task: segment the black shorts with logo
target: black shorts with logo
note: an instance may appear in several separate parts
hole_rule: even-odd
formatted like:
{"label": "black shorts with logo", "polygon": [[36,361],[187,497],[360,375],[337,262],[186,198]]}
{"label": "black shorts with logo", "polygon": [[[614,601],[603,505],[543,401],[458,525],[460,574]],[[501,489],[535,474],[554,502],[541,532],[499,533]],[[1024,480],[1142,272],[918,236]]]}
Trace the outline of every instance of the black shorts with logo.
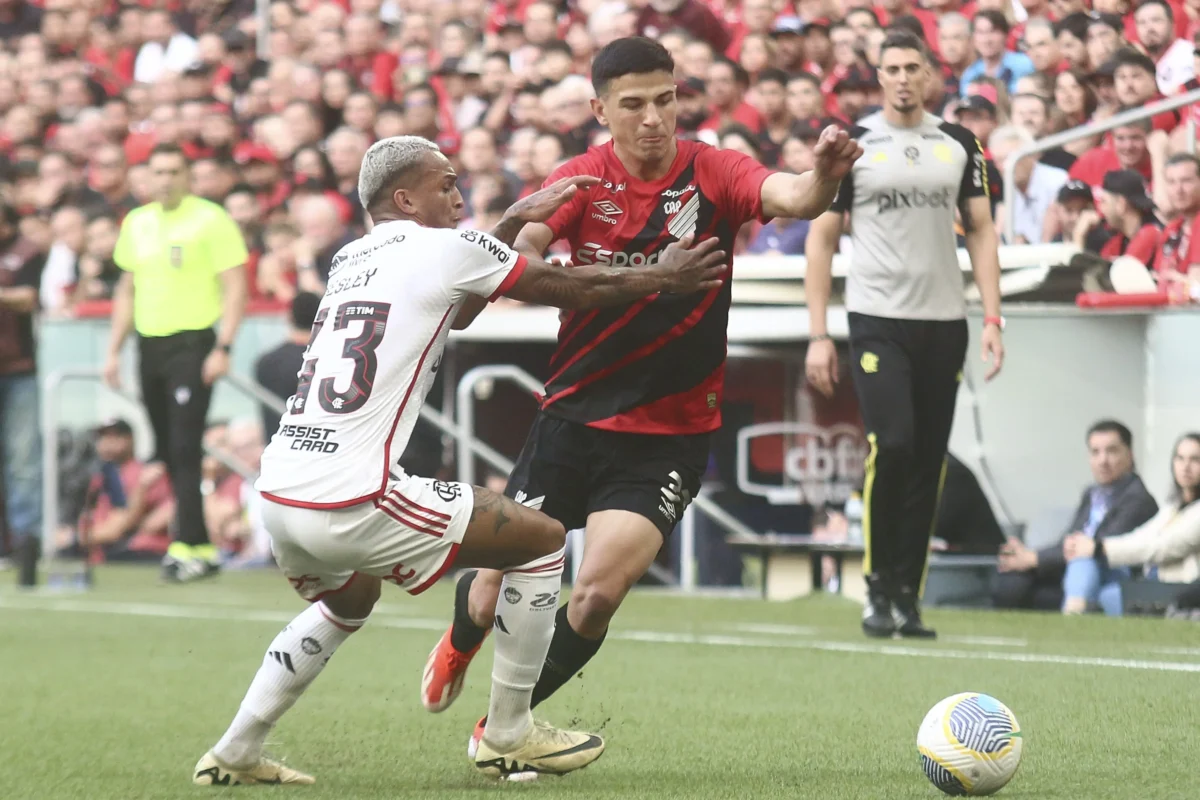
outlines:
{"label": "black shorts with logo", "polygon": [[593,428],[543,413],[538,413],[507,485],[506,496],[539,510],[562,523],[567,530],[584,528],[589,513],[606,510],[626,510],[643,516],[653,522],[665,538],[674,530],[688,504],[698,491],[709,459],[709,434],[671,435],[624,433]]}

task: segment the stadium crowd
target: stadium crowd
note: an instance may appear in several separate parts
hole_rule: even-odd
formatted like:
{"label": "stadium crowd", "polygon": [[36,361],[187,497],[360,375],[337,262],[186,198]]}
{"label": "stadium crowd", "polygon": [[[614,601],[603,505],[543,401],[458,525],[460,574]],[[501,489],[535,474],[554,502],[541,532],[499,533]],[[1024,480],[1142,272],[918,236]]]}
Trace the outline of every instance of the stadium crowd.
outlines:
{"label": "stadium crowd", "polygon": [[[188,155],[193,193],[223,205],[239,226],[251,254],[247,269],[252,310],[285,314],[296,298],[322,292],[335,252],[365,228],[356,188],[362,155],[375,139],[416,133],[433,140],[454,160],[469,213],[463,227],[489,228],[513,200],[537,188],[559,163],[608,138],[591,114],[588,68],[593,52],[614,39],[636,33],[659,39],[677,59],[680,133],[794,172],[810,169],[816,136],[830,122],[850,128],[881,101],[875,69],[886,27],[907,27],[926,41],[944,80],[933,82],[927,109],[969,128],[986,147],[997,230],[1016,230],[1009,244],[1072,241],[1108,259],[1130,254],[1151,270],[1173,303],[1200,301],[1200,237],[1191,236],[1200,210],[1200,161],[1188,153],[1200,107],[1184,107],[1028,157],[1016,166],[1012,208],[1004,207],[1001,175],[1015,150],[1039,138],[1200,86],[1200,0],[1057,0],[878,0],[590,0],[277,0],[270,4],[265,56],[258,56],[254,0],[0,0],[0,226],[11,228],[29,257],[15,279],[36,289],[41,314],[105,315],[120,273],[112,257],[123,217],[151,197],[148,157],[157,144],[176,144]],[[116,495],[89,510],[95,542],[117,529],[164,537],[170,514],[161,472],[132,463],[129,426],[115,421],[99,431],[104,466],[93,479],[91,496]],[[222,548],[252,563],[266,555],[246,485],[214,462],[205,462],[205,515]],[[744,229],[738,245],[747,253],[803,254],[808,221],[776,220]],[[212,426],[208,440],[254,465],[263,439],[258,426]],[[0,364],[0,378],[29,369],[18,353]],[[289,352],[302,348],[302,324]]]}
{"label": "stadium crowd", "polygon": [[[1191,223],[1200,208],[1200,167],[1187,156],[1190,108],[1173,111],[1022,160],[1016,171],[1013,209],[1003,208],[1000,176],[1009,155],[1031,140],[1195,87],[1200,4],[1147,0],[1133,9],[1128,0],[1026,0],[929,0],[924,7],[905,0],[742,0],[571,0],[457,0],[280,0],[271,4],[267,58],[257,57],[253,2],[174,0],[0,0],[0,147],[5,195],[21,216],[20,232],[47,255],[39,290],[44,313],[101,312],[119,274],[110,256],[123,214],[149,198],[148,155],[156,143],[177,143],[190,158],[194,193],[225,205],[242,229],[251,250],[250,289],[258,303],[282,308],[298,290],[320,291],[334,252],[364,226],[355,186],[361,155],[376,138],[411,132],[433,139],[455,160],[471,216],[463,225],[484,226],[513,199],[536,188],[558,163],[607,138],[590,113],[589,59],[598,47],[634,32],[658,38],[677,57],[681,133],[751,154],[771,166],[798,172],[810,167],[814,139],[828,122],[849,126],[880,102],[874,69],[885,26],[907,26],[927,40],[942,75],[926,100],[930,111],[968,126],[988,149],[998,228],[1012,216],[1018,242],[1075,241],[1107,257],[1130,253],[1160,274],[1178,302],[1190,299]],[[807,222],[779,220],[742,232],[747,252],[802,254]]]}

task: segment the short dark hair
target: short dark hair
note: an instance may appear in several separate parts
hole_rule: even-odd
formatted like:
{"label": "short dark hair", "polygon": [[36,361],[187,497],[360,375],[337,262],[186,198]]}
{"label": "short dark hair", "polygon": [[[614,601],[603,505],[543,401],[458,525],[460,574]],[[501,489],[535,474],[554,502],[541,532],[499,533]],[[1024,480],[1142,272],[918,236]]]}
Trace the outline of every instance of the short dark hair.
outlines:
{"label": "short dark hair", "polygon": [[802,71],[789,76],[787,83],[789,84],[793,82],[800,81],[811,83],[819,92],[821,83],[819,78],[812,73],[806,71]]}
{"label": "short dark hair", "polygon": [[911,33],[923,42],[927,42],[922,24],[914,15],[906,14],[893,19],[888,29],[889,33],[903,31]]}
{"label": "short dark hair", "polygon": [[178,145],[171,143],[161,143],[154,146],[151,152],[148,160],[161,155],[177,156],[183,159],[187,165],[191,163],[184,152]]}
{"label": "short dark hair", "polygon": [[321,300],[318,295],[308,292],[298,292],[292,300],[290,311],[291,321],[294,328],[305,330],[310,330],[314,323]]}
{"label": "short dark hair", "polygon": [[733,78],[738,85],[744,88],[748,88],[750,81],[749,73],[738,63],[722,55],[714,58],[712,66],[722,65],[729,68],[733,74]]}
{"label": "short dark hair", "polygon": [[1140,10],[1145,7],[1153,5],[1157,5],[1163,8],[1168,20],[1174,22],[1174,13],[1172,8],[1166,0],[1145,0],[1138,4],[1134,11],[1134,16]]}
{"label": "short dark hair", "polygon": [[[1148,134],[1152,131],[1152,120],[1149,118],[1142,118],[1123,123],[1116,126],[1113,130],[1117,128],[1136,128]],[[1117,111],[1119,113],[1136,109],[1141,108],[1141,106],[1123,106]]]}
{"label": "short dark hair", "polygon": [[880,59],[887,50],[892,49],[914,50],[918,52],[923,59],[928,59],[926,47],[922,40],[907,30],[893,28],[889,30],[880,48]]}
{"label": "short dark hair", "polygon": [[540,55],[545,56],[552,53],[560,53],[573,58],[573,52],[570,46],[567,42],[560,40],[552,40],[540,46]]}
{"label": "short dark hair", "polygon": [[848,21],[849,17],[854,14],[866,14],[871,17],[876,27],[880,27],[880,23],[878,15],[872,8],[864,7],[858,7],[847,10],[844,16],[844,20]]}
{"label": "short dark hair", "polygon": [[999,11],[992,9],[983,10],[977,11],[972,21],[972,31],[974,31],[979,21],[986,20],[991,24],[993,28],[1000,30],[1006,35],[1010,32],[1010,25],[1004,14]]}
{"label": "short dark hair", "polygon": [[759,138],[755,133],[746,126],[735,122],[724,127],[718,131],[718,141],[723,140],[726,136],[731,135],[739,136],[754,150],[756,158],[761,157],[761,147]]}
{"label": "short dark hair", "polygon": [[1087,431],[1087,440],[1097,433],[1112,433],[1116,434],[1125,446],[1132,449],[1133,438],[1130,430],[1123,424],[1118,421],[1111,419],[1103,419],[1094,423]]}
{"label": "short dark hair", "polygon": [[785,88],[789,80],[787,73],[781,69],[775,68],[766,68],[759,73],[755,85],[771,82],[778,83]]}
{"label": "short dark hair", "polygon": [[1194,166],[1198,175],[1200,175],[1200,157],[1190,153],[1183,152],[1174,154],[1167,159],[1165,166],[1168,167],[1183,163],[1188,163]]}
{"label": "short dark hair", "polygon": [[660,71],[673,75],[675,68],[674,60],[664,46],[658,42],[644,37],[626,37],[615,40],[601,49],[594,59],[592,65],[592,83],[597,95],[602,96],[606,93],[612,81],[624,76],[646,74]]}
{"label": "short dark hair", "polygon": [[1112,61],[1114,66],[1114,70],[1123,66],[1132,66],[1137,67],[1152,75],[1156,75],[1156,66],[1150,57],[1139,51],[1131,47],[1120,48],[1112,57]]}
{"label": "short dark hair", "polygon": [[232,188],[227,196],[227,197],[238,194],[248,194],[257,199],[257,193],[255,189],[248,184],[244,183],[237,183]]}
{"label": "short dark hair", "polygon": [[1054,34],[1056,38],[1065,31],[1081,41],[1086,41],[1087,31],[1090,21],[1089,16],[1083,12],[1073,12],[1054,23]]}

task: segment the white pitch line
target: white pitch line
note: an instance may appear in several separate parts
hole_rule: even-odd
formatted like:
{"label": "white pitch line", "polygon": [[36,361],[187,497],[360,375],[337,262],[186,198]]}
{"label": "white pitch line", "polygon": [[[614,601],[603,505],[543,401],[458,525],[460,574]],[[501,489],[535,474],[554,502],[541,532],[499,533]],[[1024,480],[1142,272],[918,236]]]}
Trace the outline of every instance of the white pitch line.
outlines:
{"label": "white pitch line", "polygon": [[813,636],[819,633],[817,627],[772,624],[746,623],[723,626],[740,632],[787,636]]}
{"label": "white pitch line", "polygon": [[[977,651],[951,650],[900,645],[793,639],[757,639],[735,636],[628,630],[612,632],[609,637],[625,641],[722,647],[751,647],[773,649],[786,649],[955,660],[972,660],[1114,668],[1165,672],[1200,673],[1200,663],[1076,656],[1041,653],[1013,653],[981,650]],[[145,616],[183,619],[286,623],[295,616],[289,612],[226,608],[220,609],[194,606],[94,601],[56,601],[46,602],[46,598],[22,598],[0,597],[0,607],[16,610],[95,613],[125,616]],[[445,630],[446,620],[414,618],[382,619],[378,623],[390,628],[413,630]]]}
{"label": "white pitch line", "polygon": [[1200,656],[1200,648],[1188,647],[1155,647],[1146,649],[1151,652],[1167,655],[1177,655]]}
{"label": "white pitch line", "polygon": [[938,641],[970,645],[1021,648],[1028,646],[1027,640],[1021,639],[1001,637],[971,636],[939,635]]}
{"label": "white pitch line", "polygon": [[[829,634],[829,629],[822,629],[811,626],[801,626],[770,624],[748,623],[722,626],[735,631],[743,633],[785,636],[817,636],[824,632]],[[938,642],[993,647],[1026,647],[1029,643],[1023,639],[1000,637],[966,636],[943,635],[938,638]],[[1194,654],[1200,655],[1200,650]]]}

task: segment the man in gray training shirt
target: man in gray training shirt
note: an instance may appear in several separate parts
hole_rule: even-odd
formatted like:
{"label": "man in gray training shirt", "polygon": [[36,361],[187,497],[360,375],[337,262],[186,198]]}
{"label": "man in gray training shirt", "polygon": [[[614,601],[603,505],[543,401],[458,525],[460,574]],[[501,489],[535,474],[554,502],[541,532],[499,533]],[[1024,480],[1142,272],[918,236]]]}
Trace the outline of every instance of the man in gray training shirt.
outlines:
{"label": "man in gray training shirt", "polygon": [[956,250],[956,212],[961,216],[966,245],[984,306],[983,359],[991,362],[987,379],[999,372],[1003,358],[997,243],[990,212],[985,163],[981,147],[970,132],[924,111],[922,102],[933,75],[923,44],[909,32],[895,31],[882,43],[879,79],[884,95],[883,110],[860,120],[851,132],[865,151],[844,181],[830,210],[814,221],[807,240],[806,290],[811,320],[811,338],[806,360],[806,376],[822,393],[831,394],[838,377],[837,353],[826,329],[832,257],[848,213],[853,249],[846,288],[853,376],[870,448],[866,464],[863,523],[868,594],[862,628],[867,635],[933,637],[936,633],[922,624],[918,604],[926,570],[929,542],[944,475],[947,448],[968,340],[963,281]]}

